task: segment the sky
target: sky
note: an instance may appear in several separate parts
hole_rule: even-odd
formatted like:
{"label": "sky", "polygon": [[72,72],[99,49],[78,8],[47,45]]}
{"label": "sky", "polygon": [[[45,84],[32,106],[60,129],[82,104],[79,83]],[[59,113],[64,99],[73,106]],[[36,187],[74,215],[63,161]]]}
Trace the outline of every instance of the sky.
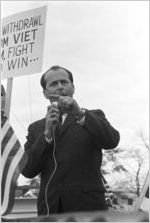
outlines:
{"label": "sky", "polygon": [[[148,140],[149,126],[148,128],[149,118],[149,8],[148,1],[50,1],[1,1],[1,14],[2,18],[20,12],[25,11],[46,5],[48,6],[46,21],[46,26],[42,72],[36,74],[14,78],[12,91],[10,121],[18,137],[23,145],[26,139],[28,125],[32,122],[44,117],[46,113],[46,108],[49,103],[44,97],[40,83],[40,77],[47,69],[53,65],[59,65],[65,67],[71,71],[74,75],[75,93],[74,97],[81,107],[89,109],[102,109],[110,123],[119,131],[121,137],[119,146],[129,146],[135,142],[138,132],[142,131],[146,140]],[[2,79],[2,83],[6,87],[7,81]]]}

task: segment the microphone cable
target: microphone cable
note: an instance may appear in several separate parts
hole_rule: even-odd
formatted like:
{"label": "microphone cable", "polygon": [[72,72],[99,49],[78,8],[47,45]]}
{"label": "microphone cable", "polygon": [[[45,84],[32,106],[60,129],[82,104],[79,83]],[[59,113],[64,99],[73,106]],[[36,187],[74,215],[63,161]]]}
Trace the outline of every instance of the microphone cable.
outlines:
{"label": "microphone cable", "polygon": [[57,163],[55,155],[56,144],[55,135],[54,130],[55,132],[54,127],[52,133],[52,134],[54,142],[53,151],[53,157],[55,166],[53,171],[51,175],[48,180],[47,184],[46,185],[45,193],[45,197],[47,212],[47,216],[49,216],[50,212],[48,202],[48,198],[47,194],[49,185],[56,171],[57,167]]}

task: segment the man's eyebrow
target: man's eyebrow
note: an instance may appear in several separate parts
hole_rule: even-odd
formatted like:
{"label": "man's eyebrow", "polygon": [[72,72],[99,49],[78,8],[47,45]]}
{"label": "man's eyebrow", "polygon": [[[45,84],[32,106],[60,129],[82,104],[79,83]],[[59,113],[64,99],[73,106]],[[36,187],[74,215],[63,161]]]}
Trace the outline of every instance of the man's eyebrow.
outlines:
{"label": "man's eyebrow", "polygon": [[68,80],[66,79],[60,79],[58,80],[52,80],[51,83],[59,82],[63,82],[64,81],[68,82]]}
{"label": "man's eyebrow", "polygon": [[49,83],[48,81],[47,84],[51,84],[59,82],[57,80],[53,80]]}

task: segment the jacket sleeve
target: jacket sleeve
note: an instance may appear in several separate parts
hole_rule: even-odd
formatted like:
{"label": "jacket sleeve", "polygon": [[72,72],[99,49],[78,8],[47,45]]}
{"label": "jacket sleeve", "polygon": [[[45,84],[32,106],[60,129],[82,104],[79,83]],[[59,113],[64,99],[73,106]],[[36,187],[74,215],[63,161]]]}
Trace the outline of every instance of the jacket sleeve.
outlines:
{"label": "jacket sleeve", "polygon": [[42,170],[45,162],[48,156],[46,155],[50,153],[52,145],[52,143],[50,144],[47,143],[44,137],[44,133],[41,133],[36,137],[34,133],[36,131],[34,126],[31,124],[28,129],[27,141],[26,142],[24,146],[25,147],[25,151],[27,155],[27,162],[22,172],[23,175],[28,178],[32,178],[39,174]]}
{"label": "jacket sleeve", "polygon": [[86,110],[85,122],[84,123],[85,128],[89,131],[94,141],[98,147],[105,149],[111,149],[115,148],[118,144],[120,139],[120,135],[118,131],[114,128],[111,125],[107,120],[102,110],[94,110],[92,111]]}

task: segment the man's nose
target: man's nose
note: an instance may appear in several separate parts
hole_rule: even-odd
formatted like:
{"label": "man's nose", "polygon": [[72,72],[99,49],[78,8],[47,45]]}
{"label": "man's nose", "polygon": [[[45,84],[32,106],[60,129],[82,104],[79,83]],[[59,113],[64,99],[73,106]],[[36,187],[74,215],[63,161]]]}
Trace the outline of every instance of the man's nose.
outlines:
{"label": "man's nose", "polygon": [[59,90],[61,88],[63,88],[63,86],[61,82],[58,82],[58,86]]}

